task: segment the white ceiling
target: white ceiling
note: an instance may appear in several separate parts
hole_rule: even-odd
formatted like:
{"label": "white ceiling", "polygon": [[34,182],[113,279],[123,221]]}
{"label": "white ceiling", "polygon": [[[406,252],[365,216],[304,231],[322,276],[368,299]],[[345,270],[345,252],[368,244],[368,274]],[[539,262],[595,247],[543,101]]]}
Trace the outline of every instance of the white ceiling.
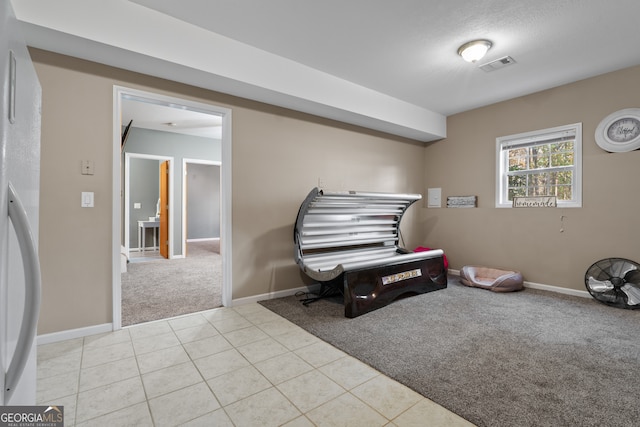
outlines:
{"label": "white ceiling", "polygon": [[[347,0],[302,1],[298,0],[261,0],[227,1],[193,0],[131,0],[214,32],[445,115],[449,115],[506,99],[640,63],[640,1],[636,0],[483,0]],[[461,60],[456,49],[464,43],[478,38],[491,40],[493,47],[481,63],[509,55],[517,61],[516,66],[489,74]]]}
{"label": "white ceiling", "polygon": [[[25,29],[27,41],[34,46],[266,102],[425,141],[445,137],[445,116],[608,72],[640,64],[640,0],[395,0],[269,0],[180,0],[60,0],[44,2],[37,0],[13,0],[12,4]],[[479,64],[467,64],[455,53],[460,45],[475,38],[489,39],[494,46]],[[482,71],[478,65],[508,55],[515,58],[516,64],[491,72]]]}
{"label": "white ceiling", "polygon": [[151,103],[132,99],[123,99],[121,103],[121,120],[123,125],[126,125],[132,121],[132,127],[196,136],[217,139],[222,139],[222,121],[220,116],[203,113],[181,108],[176,108],[155,103]]}

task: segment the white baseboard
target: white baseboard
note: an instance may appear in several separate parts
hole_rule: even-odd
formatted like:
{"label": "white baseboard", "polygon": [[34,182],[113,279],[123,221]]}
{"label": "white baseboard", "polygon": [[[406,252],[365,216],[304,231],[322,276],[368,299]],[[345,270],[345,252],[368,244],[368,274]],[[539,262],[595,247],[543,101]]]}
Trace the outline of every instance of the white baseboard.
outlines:
{"label": "white baseboard", "polygon": [[[37,344],[41,345],[82,337],[113,331],[113,326],[110,322],[104,324],[63,331],[37,336]],[[243,298],[233,299],[231,307],[238,306],[246,304],[255,303],[262,300],[273,299],[294,295],[299,292],[310,293],[318,293],[320,285],[318,283],[313,285],[262,294]],[[524,281],[524,286],[528,288],[537,289],[569,295],[587,298],[591,298],[591,296],[587,291],[583,291]],[[459,276],[459,270],[448,269],[450,274]]]}
{"label": "white baseboard", "polygon": [[113,331],[113,323],[107,323],[103,324],[63,331],[40,335],[37,336],[37,345],[48,344],[61,341],[99,334]]}
{"label": "white baseboard", "polygon": [[[41,335],[37,336],[37,345],[41,345],[82,337],[113,331],[113,326],[110,322],[105,324],[92,326]],[[236,306],[253,303],[263,300],[270,299],[274,299],[293,295],[299,292],[304,292],[313,293],[319,291],[320,284],[279,291],[249,297],[236,299],[232,300],[232,306]],[[163,321],[168,319],[161,319]]]}
{"label": "white baseboard", "polygon": [[588,291],[583,291],[560,287],[549,285],[534,283],[525,281],[524,286],[528,288],[536,289],[554,292],[569,295],[587,298],[592,298]]}
{"label": "white baseboard", "polygon": [[[592,298],[588,291],[577,290],[555,286],[524,281],[525,288],[537,289],[569,295],[587,298]],[[460,271],[458,270],[449,269],[449,273],[455,275],[460,275]]]}
{"label": "white baseboard", "polygon": [[[237,306],[256,302],[269,299],[274,299],[293,295],[299,292],[315,293],[319,291],[320,284],[315,284],[313,285],[267,293],[259,295],[232,300],[232,306]],[[525,281],[524,286],[528,288],[537,289],[580,297],[591,298],[591,296],[587,291],[583,291],[571,289]],[[459,276],[460,272],[457,270],[449,269],[450,274]]]}
{"label": "white baseboard", "polygon": [[279,291],[271,292],[254,296],[236,299],[232,299],[232,307],[251,303],[255,303],[262,300],[273,299],[294,295],[299,292],[311,293],[315,293],[319,291],[320,286],[318,283],[313,285]]}
{"label": "white baseboard", "polygon": [[221,240],[220,239],[220,237],[212,237],[208,238],[203,238],[187,239],[186,241],[187,243],[194,242],[213,241]]}

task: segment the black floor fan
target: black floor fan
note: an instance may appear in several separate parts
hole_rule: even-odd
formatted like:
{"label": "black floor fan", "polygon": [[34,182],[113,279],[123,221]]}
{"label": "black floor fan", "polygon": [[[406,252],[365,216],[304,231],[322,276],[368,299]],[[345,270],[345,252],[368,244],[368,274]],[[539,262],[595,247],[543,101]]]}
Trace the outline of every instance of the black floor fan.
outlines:
{"label": "black floor fan", "polygon": [[585,275],[585,285],[590,294],[598,301],[604,304],[620,308],[633,309],[640,308],[640,265],[631,260],[620,258],[607,258],[598,261],[589,267]]}

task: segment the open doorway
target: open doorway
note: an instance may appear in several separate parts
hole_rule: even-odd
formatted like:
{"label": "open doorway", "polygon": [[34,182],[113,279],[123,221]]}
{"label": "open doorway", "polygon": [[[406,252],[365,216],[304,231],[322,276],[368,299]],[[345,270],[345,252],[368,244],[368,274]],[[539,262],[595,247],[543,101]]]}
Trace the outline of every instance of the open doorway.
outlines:
{"label": "open doorway", "polygon": [[174,243],[173,222],[173,206],[170,202],[173,198],[172,184],[174,180],[174,158],[156,155],[124,152],[123,206],[122,227],[124,252],[129,262],[141,262],[158,259],[170,259],[174,257],[172,248]]}
{"label": "open doorway", "polygon": [[[123,117],[123,106],[132,102],[143,109],[161,107],[171,112],[177,112],[176,117],[184,118],[186,112],[198,113],[199,119],[185,124],[176,120],[169,121],[162,118],[157,125],[172,128],[182,126],[192,130],[203,126],[202,119],[203,115],[217,119],[219,135],[219,157],[216,161],[220,166],[220,204],[219,250],[221,274],[221,305],[231,306],[231,135],[231,111],[224,108],[121,87],[114,87],[114,147],[113,164],[114,168],[113,199],[113,328],[119,330],[122,326],[122,285],[123,257],[128,256],[131,246],[131,224],[125,229],[125,222],[126,191],[123,187],[125,163],[124,158],[125,146],[132,143],[131,139],[135,133],[153,132],[152,142],[149,147],[156,148],[171,146],[164,134],[156,133],[167,129],[157,129],[147,128],[143,131],[136,127],[136,123]],[[182,178],[181,162],[174,162],[175,172],[174,184],[169,191],[168,259],[185,259],[188,250],[183,209],[182,182],[175,184],[177,178]],[[169,156],[155,153],[148,147],[147,151],[137,152],[139,156]],[[194,157],[187,153],[174,158]],[[124,235],[127,230],[129,235],[127,240]],[[127,137],[122,139],[125,128]],[[212,159],[202,159],[207,163]],[[150,223],[152,215],[147,216]],[[176,129],[170,129],[175,133]],[[134,151],[140,151],[139,147]]]}

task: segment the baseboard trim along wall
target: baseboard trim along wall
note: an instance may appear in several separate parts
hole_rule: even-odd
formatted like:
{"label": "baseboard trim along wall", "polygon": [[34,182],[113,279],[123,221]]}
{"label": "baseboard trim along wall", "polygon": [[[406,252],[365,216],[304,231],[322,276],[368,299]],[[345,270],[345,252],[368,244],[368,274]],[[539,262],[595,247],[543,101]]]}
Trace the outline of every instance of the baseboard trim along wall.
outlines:
{"label": "baseboard trim along wall", "polygon": [[68,330],[46,334],[40,335],[37,336],[37,345],[42,345],[72,339],[109,332],[113,331],[113,323],[104,323],[106,324],[97,325],[75,329]]}
{"label": "baseboard trim along wall", "polygon": [[[37,345],[46,344],[82,337],[113,331],[113,326],[110,322],[104,324],[52,333],[37,336]],[[314,293],[319,292],[320,284],[311,285],[279,291],[271,292],[249,297],[234,299],[232,301],[232,306],[238,306],[257,302],[263,300],[280,298],[294,295],[300,292],[307,293]],[[524,281],[524,286],[528,288],[537,289],[580,297],[591,298],[591,295],[587,291],[583,291]],[[459,276],[459,270],[448,269],[450,274]]]}
{"label": "baseboard trim along wall", "polygon": [[[63,331],[40,335],[37,338],[37,345],[43,345],[71,339],[94,335],[113,331],[113,327],[112,323],[107,323],[98,325]],[[232,306],[237,306],[257,302],[262,300],[279,298],[294,295],[299,292],[306,292],[311,293],[319,291],[320,284],[273,292],[255,296],[237,299],[232,300]]]}
{"label": "baseboard trim along wall", "polygon": [[294,295],[300,292],[309,293],[314,293],[318,292],[320,288],[320,284],[315,284],[313,285],[305,286],[297,288],[284,290],[280,291],[271,292],[254,296],[236,299],[232,299],[232,306],[237,306],[256,302],[269,299],[274,299]]}
{"label": "baseboard trim along wall", "polygon": [[220,237],[212,237],[208,238],[202,238],[186,239],[187,243],[194,242],[213,241],[220,240]]}
{"label": "baseboard trim along wall", "polygon": [[584,291],[565,288],[535,283],[525,281],[524,286],[528,288],[543,290],[564,294],[569,295],[587,298],[592,298],[588,291]]}

